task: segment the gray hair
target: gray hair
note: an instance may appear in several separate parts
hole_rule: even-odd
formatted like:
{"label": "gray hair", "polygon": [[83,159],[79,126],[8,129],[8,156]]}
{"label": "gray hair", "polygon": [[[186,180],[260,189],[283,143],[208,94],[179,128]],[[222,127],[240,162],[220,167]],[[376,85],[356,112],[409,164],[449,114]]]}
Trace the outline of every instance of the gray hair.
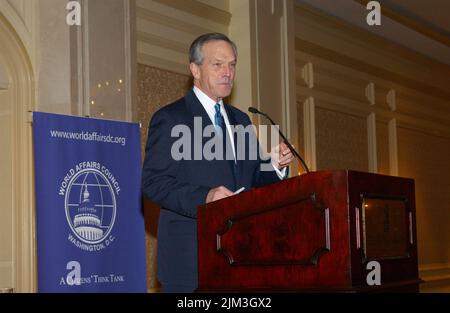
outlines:
{"label": "gray hair", "polygon": [[195,39],[192,43],[189,50],[189,62],[199,65],[203,63],[204,56],[202,51],[203,45],[211,41],[225,41],[231,45],[234,52],[236,59],[237,57],[237,48],[234,42],[230,40],[227,36],[221,33],[208,33],[200,36]]}

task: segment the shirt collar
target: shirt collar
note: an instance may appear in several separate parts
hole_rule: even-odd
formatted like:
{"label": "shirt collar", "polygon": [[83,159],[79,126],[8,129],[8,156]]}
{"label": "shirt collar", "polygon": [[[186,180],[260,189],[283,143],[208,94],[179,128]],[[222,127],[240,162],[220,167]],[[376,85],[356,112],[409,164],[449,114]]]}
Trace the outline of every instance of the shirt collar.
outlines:
{"label": "shirt collar", "polygon": [[210,111],[214,109],[214,105],[217,103],[220,103],[221,107],[222,110],[223,106],[223,102],[222,98],[219,102],[216,102],[213,100],[208,96],[201,90],[198,87],[194,86],[193,89],[194,92],[197,97],[206,110],[206,111]]}

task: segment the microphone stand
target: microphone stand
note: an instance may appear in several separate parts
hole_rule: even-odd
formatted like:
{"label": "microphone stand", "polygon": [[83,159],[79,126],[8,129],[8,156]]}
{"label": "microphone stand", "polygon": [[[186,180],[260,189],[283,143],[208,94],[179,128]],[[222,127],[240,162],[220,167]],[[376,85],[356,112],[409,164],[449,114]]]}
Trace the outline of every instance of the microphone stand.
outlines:
{"label": "microphone stand", "polygon": [[260,111],[250,106],[249,110],[251,113],[255,113],[260,114],[267,118],[271,123],[272,125],[276,127],[278,131],[280,136],[282,137],[283,141],[291,151],[300,161],[303,167],[308,174],[310,172],[308,167],[302,158],[290,143],[281,131],[278,125],[275,124],[275,123],[267,114]]}

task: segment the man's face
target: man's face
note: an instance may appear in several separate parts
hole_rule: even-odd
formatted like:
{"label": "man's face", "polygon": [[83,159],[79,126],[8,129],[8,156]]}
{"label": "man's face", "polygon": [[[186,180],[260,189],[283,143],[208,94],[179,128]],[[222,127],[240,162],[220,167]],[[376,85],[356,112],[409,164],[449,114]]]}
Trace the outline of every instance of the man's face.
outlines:
{"label": "man's face", "polygon": [[203,64],[199,65],[192,63],[189,65],[194,79],[194,84],[213,100],[217,102],[222,99],[230,95],[232,88],[235,75],[236,59],[232,46],[227,42],[220,40],[213,40],[215,41],[210,41],[203,45],[202,49],[203,55]]}

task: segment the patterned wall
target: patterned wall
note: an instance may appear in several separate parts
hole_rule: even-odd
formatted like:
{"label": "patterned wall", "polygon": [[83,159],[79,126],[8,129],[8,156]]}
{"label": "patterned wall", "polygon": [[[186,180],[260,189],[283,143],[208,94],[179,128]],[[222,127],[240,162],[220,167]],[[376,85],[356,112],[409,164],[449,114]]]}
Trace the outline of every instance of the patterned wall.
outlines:
{"label": "patterned wall", "polygon": [[[171,72],[142,64],[138,64],[138,119],[141,124],[141,145],[142,157],[144,157],[145,147],[149,122],[153,114],[160,108],[182,97],[191,86],[191,78],[188,76]],[[159,286],[156,277],[156,237],[159,213],[159,207],[147,199],[144,199],[144,205],[145,223],[146,231],[147,281],[148,289],[156,291]]]}
{"label": "patterned wall", "polygon": [[327,169],[331,170],[340,169],[349,169],[361,171],[367,171],[368,166],[367,151],[367,143],[366,120],[362,118],[319,108],[316,108],[316,138],[317,160],[317,167],[320,169]]}

